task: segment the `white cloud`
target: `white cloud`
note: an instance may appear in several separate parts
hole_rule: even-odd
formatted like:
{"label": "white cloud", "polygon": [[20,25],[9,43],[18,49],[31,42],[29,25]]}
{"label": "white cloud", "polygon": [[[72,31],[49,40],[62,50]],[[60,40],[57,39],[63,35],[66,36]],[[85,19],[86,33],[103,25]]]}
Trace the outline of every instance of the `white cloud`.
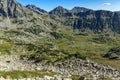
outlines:
{"label": "white cloud", "polygon": [[108,3],[103,3],[104,6],[111,6],[111,3],[107,2]]}

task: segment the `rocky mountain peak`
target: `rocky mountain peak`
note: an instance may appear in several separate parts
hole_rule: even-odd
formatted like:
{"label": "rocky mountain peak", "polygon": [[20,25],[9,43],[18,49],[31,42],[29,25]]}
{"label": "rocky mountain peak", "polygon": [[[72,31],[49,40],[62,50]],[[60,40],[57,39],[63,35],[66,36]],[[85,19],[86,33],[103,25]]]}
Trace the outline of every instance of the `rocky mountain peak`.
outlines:
{"label": "rocky mountain peak", "polygon": [[56,7],[56,9],[65,9],[61,6],[57,6],[59,7]]}
{"label": "rocky mountain peak", "polygon": [[15,0],[0,0],[0,15],[4,16],[15,17],[21,17],[25,16],[25,12],[27,11],[24,10],[25,8]]}
{"label": "rocky mountain peak", "polygon": [[27,8],[34,12],[38,13],[39,14],[47,14],[47,11],[44,10],[39,8],[40,7],[38,7],[34,5],[29,4],[25,7]]}
{"label": "rocky mountain peak", "polygon": [[57,7],[48,13],[53,14],[61,14],[68,13],[70,11],[66,9],[61,6],[59,6]]}
{"label": "rocky mountain peak", "polygon": [[120,11],[119,11],[114,12],[120,14]]}
{"label": "rocky mountain peak", "polygon": [[75,7],[70,11],[73,13],[86,12],[92,9],[88,9],[83,7]]}
{"label": "rocky mountain peak", "polygon": [[0,2],[6,3],[11,2],[16,2],[16,0],[0,0]]}

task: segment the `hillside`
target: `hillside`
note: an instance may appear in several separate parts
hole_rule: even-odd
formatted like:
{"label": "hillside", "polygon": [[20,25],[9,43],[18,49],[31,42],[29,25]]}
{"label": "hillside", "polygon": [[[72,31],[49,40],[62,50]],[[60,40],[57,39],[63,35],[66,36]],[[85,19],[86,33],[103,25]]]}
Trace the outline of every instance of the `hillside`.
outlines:
{"label": "hillside", "polygon": [[[119,27],[120,21],[120,16],[119,12],[113,12],[109,11],[101,10],[94,11],[94,10],[81,7],[75,7],[71,10],[66,9],[61,6],[56,7],[56,8],[49,12],[39,8],[34,5],[30,5],[24,6],[19,3],[15,0],[0,0],[0,64],[0,76],[7,77],[5,76],[10,76],[11,78],[15,78],[14,73],[18,73],[16,77],[24,77],[23,73],[28,77],[32,76],[35,73],[34,77],[48,75],[53,76],[53,74],[58,74],[62,75],[67,74],[71,75],[72,79],[75,80],[81,76],[83,76],[87,78],[91,76],[97,79],[102,79],[103,73],[104,75],[103,79],[107,80],[111,79],[116,80],[120,78],[119,73],[120,75],[120,54],[119,56],[120,50],[120,31]],[[3,71],[12,71],[7,73]],[[34,72],[28,72],[32,70]],[[86,76],[90,73],[91,75]],[[15,71],[18,70],[18,72]]]}

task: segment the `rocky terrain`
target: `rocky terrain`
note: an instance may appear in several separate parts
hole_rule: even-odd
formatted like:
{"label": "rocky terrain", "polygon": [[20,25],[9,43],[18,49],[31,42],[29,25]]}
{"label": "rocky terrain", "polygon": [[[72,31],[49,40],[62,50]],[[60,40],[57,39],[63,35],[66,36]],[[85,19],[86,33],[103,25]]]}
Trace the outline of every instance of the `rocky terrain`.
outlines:
{"label": "rocky terrain", "polygon": [[[7,17],[7,16],[12,17],[23,17],[27,14],[26,13],[28,10],[25,8],[15,0],[0,0],[0,14]],[[23,11],[27,10],[26,11],[26,12]]]}
{"label": "rocky terrain", "polygon": [[[0,71],[12,71],[16,70],[25,71],[34,71],[38,70],[36,71],[45,70],[52,71],[60,74],[64,74],[64,77],[71,77],[68,75],[77,75],[81,76],[86,75],[86,78],[90,78],[94,80],[96,80],[100,78],[101,77],[106,77],[110,78],[114,80],[119,80],[120,78],[120,70],[112,68],[112,67],[99,64],[96,63],[92,61],[88,60],[83,60],[79,59],[73,60],[69,60],[62,62],[57,62],[52,64],[38,63],[33,63],[33,61],[24,60],[20,60],[18,56],[16,55],[17,56],[13,55],[15,56],[11,55],[3,55],[5,56],[0,56]],[[89,76],[89,77],[87,76],[88,74]]]}
{"label": "rocky terrain", "polygon": [[[67,78],[63,77],[60,75],[55,75],[54,77],[46,76],[45,76],[42,78],[37,77],[35,78],[28,78],[16,79],[12,79],[8,78],[6,79],[8,80],[8,79],[11,80],[73,80],[71,78]],[[6,80],[5,78],[1,77],[0,80]]]}

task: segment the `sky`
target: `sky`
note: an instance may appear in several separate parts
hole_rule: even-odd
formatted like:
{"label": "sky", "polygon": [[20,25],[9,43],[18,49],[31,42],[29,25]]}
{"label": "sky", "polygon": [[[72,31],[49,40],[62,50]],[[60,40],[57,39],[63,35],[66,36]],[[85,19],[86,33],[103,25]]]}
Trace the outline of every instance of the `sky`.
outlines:
{"label": "sky", "polygon": [[53,9],[58,6],[63,6],[64,8],[71,9],[74,7],[79,7],[77,6],[82,7],[84,7],[89,8],[95,10],[107,10],[116,11],[120,11],[120,0],[17,0],[18,2],[25,6],[28,4],[32,4],[37,6],[38,7],[47,11],[51,11]]}

